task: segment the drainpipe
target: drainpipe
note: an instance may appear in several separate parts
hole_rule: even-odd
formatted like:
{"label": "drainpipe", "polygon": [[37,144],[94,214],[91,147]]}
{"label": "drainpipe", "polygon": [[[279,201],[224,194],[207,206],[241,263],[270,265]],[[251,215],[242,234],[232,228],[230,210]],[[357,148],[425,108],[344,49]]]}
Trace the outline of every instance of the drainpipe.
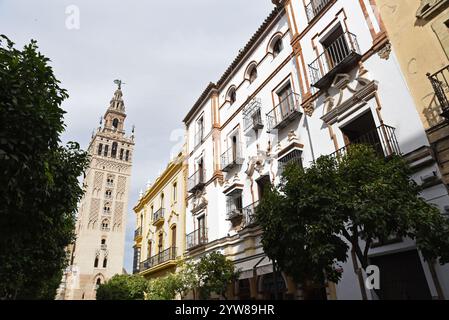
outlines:
{"label": "drainpipe", "polygon": [[314,153],[312,140],[310,130],[308,123],[307,117],[308,117],[305,113],[304,116],[304,123],[306,127],[306,129],[308,133],[308,138],[310,146],[313,162],[315,162],[315,157]]}

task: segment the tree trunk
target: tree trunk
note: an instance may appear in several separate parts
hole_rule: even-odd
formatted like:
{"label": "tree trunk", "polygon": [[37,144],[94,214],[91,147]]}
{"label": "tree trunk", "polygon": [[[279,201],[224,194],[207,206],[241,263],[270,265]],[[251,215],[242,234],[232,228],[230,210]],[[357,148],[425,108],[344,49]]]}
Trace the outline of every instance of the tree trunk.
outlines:
{"label": "tree trunk", "polygon": [[441,285],[437,276],[435,268],[435,259],[434,261],[433,259],[428,262],[429,267],[433,282],[435,286],[437,292],[438,298],[438,300],[445,300],[444,294],[442,290]]}
{"label": "tree trunk", "polygon": [[274,291],[275,300],[279,300],[278,297],[278,290],[277,279],[276,264],[274,260],[273,261],[273,277],[274,285],[274,289],[275,293]]}
{"label": "tree trunk", "polygon": [[358,263],[358,259],[356,254],[354,245],[352,245],[351,254],[352,257],[354,270],[357,275],[361,292],[362,298],[363,300],[367,300],[367,296],[365,288],[365,285],[363,277],[361,268],[359,268]]}

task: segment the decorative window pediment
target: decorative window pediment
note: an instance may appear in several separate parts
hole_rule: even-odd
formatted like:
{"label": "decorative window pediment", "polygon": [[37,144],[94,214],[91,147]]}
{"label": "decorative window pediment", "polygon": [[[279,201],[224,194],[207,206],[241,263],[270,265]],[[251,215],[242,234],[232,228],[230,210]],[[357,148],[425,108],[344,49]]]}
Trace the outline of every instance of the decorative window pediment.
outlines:
{"label": "decorative window pediment", "polygon": [[438,10],[442,9],[446,6],[449,5],[449,0],[421,0],[421,4],[418,10],[417,9],[416,17],[420,19],[427,19],[431,17],[434,14],[438,12]]}

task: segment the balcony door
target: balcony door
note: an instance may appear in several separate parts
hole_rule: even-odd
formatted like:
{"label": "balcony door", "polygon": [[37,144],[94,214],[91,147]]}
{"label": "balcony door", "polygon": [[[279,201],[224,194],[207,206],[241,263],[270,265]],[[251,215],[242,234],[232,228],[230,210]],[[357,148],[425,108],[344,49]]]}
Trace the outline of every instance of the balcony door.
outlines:
{"label": "balcony door", "polygon": [[340,63],[349,55],[350,51],[349,46],[345,38],[345,34],[341,25],[337,25],[339,26],[327,36],[320,41],[323,47],[328,66],[322,66],[329,71],[336,67]]}
{"label": "balcony door", "polygon": [[257,180],[258,192],[259,200],[261,200],[263,198],[264,194],[271,184],[270,178],[269,175],[265,175],[263,176]]}
{"label": "balcony door", "polygon": [[203,215],[197,219],[198,225],[198,244],[200,244],[204,243],[206,231],[205,216]]}
{"label": "balcony door", "polygon": [[198,181],[196,182],[201,183],[204,181],[204,167],[203,158],[201,158],[198,162],[198,171],[199,169],[198,177]]}
{"label": "balcony door", "polygon": [[293,100],[292,89],[290,83],[289,83],[277,93],[280,103],[280,111],[279,109],[281,119],[278,119],[278,122],[281,121],[286,118],[289,114],[293,105]]}
{"label": "balcony door", "polygon": [[383,155],[383,149],[381,141],[379,135],[377,131],[375,122],[373,117],[371,111],[369,111],[340,129],[343,133],[345,144],[347,146],[353,144],[364,144],[372,146],[378,153]]}

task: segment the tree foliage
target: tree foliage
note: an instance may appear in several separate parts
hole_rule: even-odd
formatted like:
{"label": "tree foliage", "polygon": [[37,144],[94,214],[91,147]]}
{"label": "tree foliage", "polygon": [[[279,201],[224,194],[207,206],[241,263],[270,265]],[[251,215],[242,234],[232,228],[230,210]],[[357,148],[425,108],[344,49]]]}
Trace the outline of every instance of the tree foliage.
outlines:
{"label": "tree foliage", "polygon": [[385,240],[392,236],[415,239],[419,249],[427,260],[439,260],[441,264],[449,262],[449,221],[440,214],[438,209],[424,200],[420,195],[421,188],[411,179],[411,172],[409,167],[399,155],[387,158],[379,156],[370,146],[356,145],[350,148],[345,156],[337,159],[329,156],[321,157],[306,170],[294,165],[289,165],[284,171],[279,185],[268,190],[257,209],[256,218],[263,230],[262,243],[265,251],[270,258],[276,260],[281,269],[294,277],[296,281],[303,282],[310,280],[320,283],[326,278],[337,283],[341,277],[340,267],[342,262],[347,261],[348,249],[352,248],[363,269],[368,266],[368,252],[375,239]]}
{"label": "tree foliage", "polygon": [[199,289],[201,298],[205,299],[210,297],[212,293],[216,293],[225,299],[227,299],[226,293],[228,286],[234,280],[238,278],[239,272],[235,270],[234,263],[226,258],[225,256],[217,252],[211,252],[201,258],[196,267],[200,285]]}
{"label": "tree foliage", "polygon": [[67,147],[60,146],[60,135],[64,129],[62,102],[68,97],[67,92],[59,87],[59,82],[54,75],[48,59],[38,52],[36,42],[32,41],[21,50],[15,49],[13,43],[3,35],[0,38],[0,238],[0,299],[45,299],[54,298],[66,260],[65,247],[74,240],[75,215],[77,204],[83,193],[77,178],[84,172],[88,162],[87,154],[80,149],[77,143],[69,143]]}
{"label": "tree foliage", "polygon": [[149,291],[150,284],[144,277],[137,275],[115,275],[108,281],[98,287],[96,294],[96,300],[142,300],[146,297],[144,293]]}

